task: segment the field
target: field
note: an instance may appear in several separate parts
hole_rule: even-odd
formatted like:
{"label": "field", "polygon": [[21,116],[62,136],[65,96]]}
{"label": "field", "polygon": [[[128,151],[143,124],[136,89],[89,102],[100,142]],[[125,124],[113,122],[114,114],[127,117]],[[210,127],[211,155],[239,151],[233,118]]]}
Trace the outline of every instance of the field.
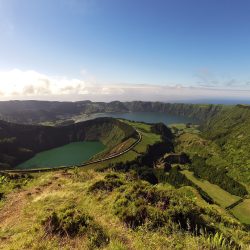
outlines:
{"label": "field", "polygon": [[250,199],[246,199],[241,203],[230,210],[234,216],[238,218],[241,222],[246,224],[250,224]]}
{"label": "field", "polygon": [[178,131],[178,134],[187,133],[195,134],[199,134],[201,132],[198,129],[199,125],[195,125],[191,124],[190,125],[179,123],[175,124],[170,124],[169,126],[174,133]]}
{"label": "field", "polygon": [[181,172],[186,175],[185,176],[195,184],[198,186],[208,194],[216,203],[224,208],[234,203],[240,199],[240,197],[233,195],[232,195],[221,188],[220,187],[205,180],[198,180],[198,179],[194,177],[193,173],[187,170],[185,170]]}
{"label": "field", "polygon": [[127,123],[135,128],[140,132],[142,136],[142,141],[133,149],[138,153],[143,153],[147,150],[147,146],[150,145],[152,145],[161,140],[159,135],[155,134],[150,131],[151,127],[150,125],[142,123],[134,122],[127,122]]}
{"label": "field", "polygon": [[146,152],[148,145],[152,145],[155,143],[160,141],[160,135],[151,132],[151,126],[148,124],[136,122],[132,122],[123,120],[122,121],[127,123],[135,128],[142,135],[142,139],[140,143],[136,145],[133,149],[119,157],[106,161],[105,162],[87,166],[84,168],[91,169],[100,169],[108,167],[110,164],[114,164],[120,162],[132,161],[132,160],[136,159],[136,157],[145,152]]}

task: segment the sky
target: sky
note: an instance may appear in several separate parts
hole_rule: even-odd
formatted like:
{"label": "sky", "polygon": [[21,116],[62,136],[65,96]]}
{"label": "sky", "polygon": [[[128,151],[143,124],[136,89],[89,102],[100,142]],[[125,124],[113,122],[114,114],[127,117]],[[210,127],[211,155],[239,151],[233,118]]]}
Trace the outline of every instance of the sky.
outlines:
{"label": "sky", "polygon": [[72,101],[89,99],[95,101],[127,100],[182,101],[188,100],[225,99],[250,100],[250,0],[100,0],[0,0],[0,100],[19,99],[62,100]]}

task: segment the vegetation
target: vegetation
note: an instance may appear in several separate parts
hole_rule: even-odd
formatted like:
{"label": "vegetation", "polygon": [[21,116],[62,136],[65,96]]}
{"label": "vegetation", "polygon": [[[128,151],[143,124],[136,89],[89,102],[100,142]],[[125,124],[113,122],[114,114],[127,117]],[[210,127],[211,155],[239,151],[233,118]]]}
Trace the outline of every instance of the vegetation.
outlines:
{"label": "vegetation", "polygon": [[102,169],[115,167],[127,169],[128,168],[136,162],[138,158],[144,155],[148,152],[149,147],[154,147],[155,144],[161,143],[163,142],[160,134],[155,134],[157,133],[152,132],[151,127],[152,125],[144,123],[122,120],[122,122],[124,122],[133,127],[141,134],[142,138],[140,142],[130,151],[121,156],[118,157],[114,159],[103,162],[103,163],[91,165],[89,168],[99,169],[100,170]]}
{"label": "vegetation", "polygon": [[250,163],[249,159],[250,145],[250,136],[249,132],[250,126],[250,106],[238,105],[227,109],[223,112],[218,113],[213,119],[208,120],[202,129],[204,132],[204,136],[214,141],[221,149],[221,157],[227,161],[228,165],[227,169],[230,176],[243,183],[248,186],[250,182]]}
{"label": "vegetation", "polygon": [[0,167],[9,169],[30,158],[39,152],[67,144],[71,142],[82,141],[101,141],[110,150],[114,147],[129,139],[137,136],[136,132],[133,127],[132,127],[127,124],[112,118],[97,118],[97,119],[62,127],[52,127],[29,125],[14,124],[0,121]]}
{"label": "vegetation", "polygon": [[249,217],[250,211],[250,199],[247,199],[243,201],[236,206],[231,209],[231,211],[235,217],[239,219],[241,222],[249,225],[250,223],[250,215]]}
{"label": "vegetation", "polygon": [[191,182],[195,184],[207,193],[214,201],[215,202],[224,208],[225,208],[238,201],[239,199],[240,201],[240,197],[233,195],[227,192],[223,189],[216,185],[211,183],[208,181],[197,178],[193,175],[193,173],[187,170],[182,171],[182,172]]}
{"label": "vegetation", "polygon": [[116,174],[109,174],[105,176],[104,180],[101,180],[96,182],[89,188],[89,192],[94,192],[99,191],[112,192],[114,189],[119,187],[124,184],[119,178]]}
{"label": "vegetation", "polygon": [[211,165],[207,165],[205,159],[197,156],[193,158],[192,164],[190,169],[194,172],[194,176],[200,178],[206,179],[212,183],[216,184],[225,190],[234,195],[241,196],[239,197],[243,197],[248,193],[245,187],[241,184],[233,179],[227,175],[227,171],[220,168],[216,168],[215,166]]}
{"label": "vegetation", "polygon": [[109,243],[109,238],[102,228],[102,227],[97,224],[92,217],[87,214],[72,207],[67,207],[57,212],[53,212],[46,218],[42,222],[47,238],[50,235],[57,235],[61,237],[70,237],[72,238],[78,236],[86,235],[89,242],[88,246],[93,249],[101,247]]}
{"label": "vegetation", "polygon": [[[108,118],[102,118],[92,121],[55,128],[40,126],[14,125],[2,121],[0,133],[1,168],[8,168],[15,159],[23,159],[33,154],[42,143],[37,142],[38,134],[42,142],[50,143],[50,139],[45,136],[56,130],[53,139],[58,138],[63,134],[68,138],[92,140],[98,138],[107,146],[107,150],[95,157],[100,157],[119,152],[133,144],[137,139],[136,129],[142,136],[141,141],[130,151],[114,159],[90,165],[83,169],[74,169],[29,175],[9,174],[0,174],[0,246],[4,249],[134,249],[247,249],[250,244],[249,223],[250,214],[249,207],[249,180],[250,110],[249,106],[197,105],[169,104],[145,102],[133,102],[129,103],[113,102],[112,104],[94,103],[87,101],[72,105],[53,103],[47,112],[59,114],[63,112],[68,114],[67,119],[82,112],[137,111],[157,111],[193,117],[198,115],[200,120],[204,120],[200,126],[191,124],[173,125],[170,129],[163,124],[151,124]],[[34,135],[36,145],[29,141],[21,144],[26,134]],[[44,105],[40,102],[33,104],[38,107]],[[67,111],[63,111],[62,107],[68,107]]]}
{"label": "vegetation", "polygon": [[179,171],[178,167],[173,167],[175,168],[171,168],[171,169],[167,175],[165,175],[165,178],[161,178],[163,182],[167,182],[174,186],[174,187],[179,188],[185,186],[191,186],[196,188],[196,189],[204,200],[209,203],[213,205],[214,201],[208,193],[198,185],[187,177],[187,176],[180,171]]}
{"label": "vegetation", "polygon": [[238,221],[214,205],[210,205],[203,201],[194,191],[182,188],[178,190],[168,185],[159,184],[154,186],[146,182],[138,180],[136,175],[132,172],[123,173],[113,172],[95,172],[82,169],[73,169],[66,171],[57,171],[46,173],[33,174],[26,184],[19,189],[11,191],[3,202],[0,215],[0,246],[6,249],[94,249],[102,248],[107,249],[156,249],[184,249],[245,249],[250,242],[249,233]]}

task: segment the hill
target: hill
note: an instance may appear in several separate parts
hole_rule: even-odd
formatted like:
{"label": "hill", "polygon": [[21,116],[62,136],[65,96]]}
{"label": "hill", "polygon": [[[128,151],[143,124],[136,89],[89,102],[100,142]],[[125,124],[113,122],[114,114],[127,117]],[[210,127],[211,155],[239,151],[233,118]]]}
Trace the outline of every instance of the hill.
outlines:
{"label": "hill", "polygon": [[250,146],[250,106],[242,105],[237,105],[221,112],[211,119],[203,126],[204,136],[209,139],[215,142],[220,147],[221,151],[221,157],[227,162],[226,167],[228,171],[229,175],[244,183],[249,185],[250,181],[250,162],[249,158]]}
{"label": "hill", "polygon": [[28,175],[4,175],[1,180],[1,187],[6,197],[0,201],[0,249],[7,249],[137,249],[243,249],[247,249],[250,235],[242,225],[235,219],[217,206],[206,203],[193,188],[184,187],[177,190],[166,183],[153,186],[146,182],[140,180],[134,172],[123,173],[110,171],[106,172],[94,172],[93,170],[73,169],[72,170],[58,171]]}
{"label": "hill", "polygon": [[112,118],[98,118],[96,119],[61,127],[55,127],[32,125],[23,125],[5,122],[6,121],[0,121],[0,160],[2,168],[9,169],[7,168],[12,168],[21,162],[32,157],[37,153],[46,150],[67,144],[71,142],[82,141],[100,141],[107,146],[107,152],[113,148],[129,139],[137,136],[135,129],[127,124]]}
{"label": "hill", "polygon": [[197,118],[197,120],[203,121],[209,119],[222,110],[226,109],[227,107],[222,105],[198,104],[182,104],[176,103],[176,104],[157,102],[144,102],[140,101],[126,102],[114,101],[109,103],[101,102],[82,101],[78,102],[59,102],[37,101],[8,101],[4,102],[0,102],[0,119],[12,122],[21,123],[39,123],[47,121],[52,121],[56,122],[61,119],[70,119],[73,115],[87,114],[111,112],[161,112],[170,114],[187,116]]}
{"label": "hill", "polygon": [[[134,142],[138,131],[141,136],[139,143],[131,150],[116,158],[92,164],[83,168],[72,168],[44,173],[24,174],[2,173],[0,179],[0,229],[0,245],[5,249],[99,249],[248,249],[250,242],[249,225],[250,221],[249,200],[250,183],[249,174],[250,110],[249,106],[197,105],[169,104],[146,102],[136,102],[126,103],[114,102],[112,108],[107,104],[87,102],[82,104],[85,108],[85,112],[96,112],[100,110],[157,111],[194,117],[199,117],[200,125],[186,124],[171,125],[171,130],[163,124],[153,124],[109,118],[100,118],[86,122],[57,127],[15,124],[2,121],[0,133],[2,147],[0,152],[4,152],[4,160],[20,159],[17,152],[35,152],[59,143],[65,144],[73,140],[101,140],[109,150],[95,157],[114,153]],[[23,228],[31,228],[27,232]]]}

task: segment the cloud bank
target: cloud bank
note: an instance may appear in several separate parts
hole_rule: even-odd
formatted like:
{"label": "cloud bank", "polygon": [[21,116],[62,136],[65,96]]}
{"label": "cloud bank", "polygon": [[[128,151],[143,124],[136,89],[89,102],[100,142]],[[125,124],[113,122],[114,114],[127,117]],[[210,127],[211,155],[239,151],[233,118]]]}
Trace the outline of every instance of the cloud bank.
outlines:
{"label": "cloud bank", "polygon": [[49,100],[74,101],[80,100],[107,101],[117,100],[126,101],[138,100],[159,101],[178,101],[193,100],[229,98],[236,99],[250,99],[250,90],[229,89],[222,89],[211,87],[185,87],[179,84],[173,85],[159,85],[137,84],[102,84],[80,79],[71,79],[61,76],[49,76],[32,70],[24,71],[17,69],[6,71],[0,71],[0,100],[6,100],[17,99],[22,100],[26,99]]}

